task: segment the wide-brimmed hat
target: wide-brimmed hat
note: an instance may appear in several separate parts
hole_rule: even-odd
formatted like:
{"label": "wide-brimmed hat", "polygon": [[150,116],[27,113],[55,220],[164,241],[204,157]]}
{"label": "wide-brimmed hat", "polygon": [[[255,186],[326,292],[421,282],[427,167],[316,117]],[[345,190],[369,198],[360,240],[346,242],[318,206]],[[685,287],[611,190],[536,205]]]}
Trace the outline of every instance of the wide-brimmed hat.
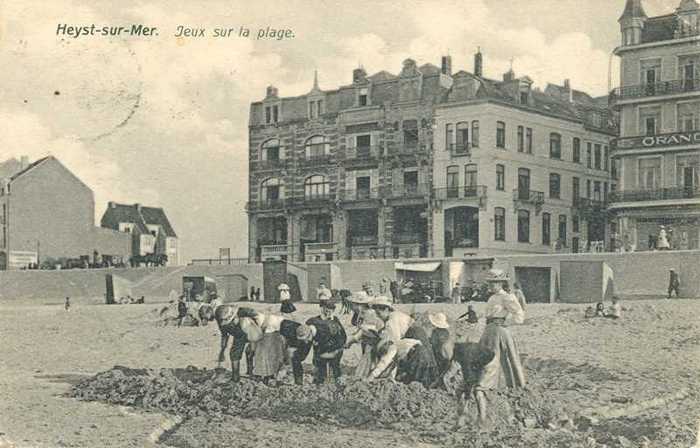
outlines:
{"label": "wide-brimmed hat", "polygon": [[290,290],[290,288],[287,284],[283,283],[278,286],[278,290]]}
{"label": "wide-brimmed hat", "polygon": [[444,313],[438,312],[440,313],[430,314],[428,316],[429,321],[437,328],[445,329],[449,328],[449,326],[446,315]]}
{"label": "wide-brimmed hat", "polygon": [[368,304],[372,302],[372,298],[364,291],[360,291],[353,293],[349,300],[353,303],[360,304]]}
{"label": "wide-brimmed hat", "polygon": [[381,295],[383,296],[378,296],[376,297],[370,302],[371,306],[375,307],[379,306],[388,308],[393,309],[393,303],[392,301],[389,297]]}
{"label": "wide-brimmed hat", "polygon": [[509,281],[509,279],[508,274],[504,271],[500,269],[490,269],[486,279],[487,282],[505,282]]}

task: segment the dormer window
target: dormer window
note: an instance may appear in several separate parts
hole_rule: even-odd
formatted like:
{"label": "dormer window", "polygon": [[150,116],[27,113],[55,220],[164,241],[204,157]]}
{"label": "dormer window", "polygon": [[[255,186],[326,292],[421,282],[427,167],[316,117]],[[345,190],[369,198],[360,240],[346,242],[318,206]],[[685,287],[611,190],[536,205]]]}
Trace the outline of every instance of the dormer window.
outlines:
{"label": "dormer window", "polygon": [[529,96],[527,92],[521,92],[520,95],[520,103],[523,104],[528,104],[528,98]]}
{"label": "dormer window", "polygon": [[279,121],[279,105],[269,105],[265,107],[265,124],[273,124]]}
{"label": "dormer window", "polygon": [[309,119],[313,119],[318,118],[323,114],[323,99],[317,100],[312,100],[308,102],[309,108]]}
{"label": "dormer window", "polygon": [[363,87],[358,90],[358,106],[362,107],[368,105],[368,89],[367,87]]}

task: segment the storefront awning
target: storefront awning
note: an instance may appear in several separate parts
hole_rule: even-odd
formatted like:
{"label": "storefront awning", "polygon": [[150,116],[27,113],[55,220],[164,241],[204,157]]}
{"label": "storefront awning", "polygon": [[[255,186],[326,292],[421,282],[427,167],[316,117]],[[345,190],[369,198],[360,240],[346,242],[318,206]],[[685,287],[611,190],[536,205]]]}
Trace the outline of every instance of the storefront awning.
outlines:
{"label": "storefront awning", "polygon": [[395,265],[395,270],[400,270],[418,272],[434,272],[440,267],[441,263],[439,262],[412,263],[396,262]]}

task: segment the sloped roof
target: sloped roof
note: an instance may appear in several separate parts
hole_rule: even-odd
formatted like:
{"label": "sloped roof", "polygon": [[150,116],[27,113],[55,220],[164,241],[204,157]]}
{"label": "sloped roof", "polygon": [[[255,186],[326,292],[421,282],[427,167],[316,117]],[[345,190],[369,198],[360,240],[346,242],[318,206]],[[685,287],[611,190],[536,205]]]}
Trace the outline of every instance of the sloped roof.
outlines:
{"label": "sloped roof", "polygon": [[379,82],[384,81],[393,80],[397,78],[397,76],[386,71],[382,70],[382,71],[375,73],[367,78],[374,82]]}
{"label": "sloped roof", "polygon": [[10,178],[21,170],[21,162],[15,158],[12,158],[0,163],[0,179]]}
{"label": "sloped roof", "polygon": [[642,30],[642,43],[654,42],[673,39],[677,24],[677,17],[674,13],[669,15],[654,17],[647,19]]}
{"label": "sloped roof", "polygon": [[117,230],[119,229],[119,223],[124,223],[126,222],[135,224],[142,232],[148,232],[147,224],[158,225],[162,227],[165,234],[169,237],[177,237],[177,236],[162,208],[139,206],[136,204],[124,204],[110,203],[101,220],[101,226]]}
{"label": "sloped roof", "polygon": [[30,164],[24,169],[18,172],[11,176],[10,180],[12,181],[16,179],[22,175],[26,173],[35,167],[39,165],[50,158],[54,158],[51,156],[48,156],[41,158]]}

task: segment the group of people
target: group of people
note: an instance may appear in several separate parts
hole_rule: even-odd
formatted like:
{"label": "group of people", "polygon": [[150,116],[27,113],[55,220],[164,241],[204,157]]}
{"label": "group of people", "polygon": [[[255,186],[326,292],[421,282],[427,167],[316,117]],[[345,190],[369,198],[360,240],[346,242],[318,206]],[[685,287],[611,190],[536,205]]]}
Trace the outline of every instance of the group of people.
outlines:
{"label": "group of people", "polygon": [[[295,384],[303,384],[303,362],[313,350],[314,384],[338,381],[342,372],[341,361],[345,350],[356,344],[360,347],[361,358],[353,374],[370,382],[385,378],[408,384],[416,381],[427,388],[447,386],[443,380],[447,373],[459,364],[463,376],[458,395],[460,399],[460,423],[464,423],[465,397],[476,400],[480,420],[486,415],[486,392],[503,386],[523,387],[526,380],[516,343],[508,327],[509,323],[523,323],[524,311],[516,295],[506,291],[509,283],[507,275],[501,270],[490,270],[487,280],[491,294],[486,306],[486,326],[479,343],[456,342],[445,313],[429,313],[426,320],[397,309],[392,299],[382,294],[375,295],[363,289],[349,297],[352,317],[347,331],[335,315],[336,305],[323,284],[318,288],[319,314],[302,323],[293,319],[293,305],[289,299],[289,287],[283,283],[278,287],[282,304],[281,315],[273,314],[228,304],[218,306],[213,314],[221,333],[219,364],[224,361],[229,340],[234,339],[229,354],[234,383],[240,380],[240,364],[245,353],[247,374],[272,385],[281,377],[287,365],[291,365]],[[474,320],[475,314],[472,307],[472,314],[466,313],[469,319]]]}

